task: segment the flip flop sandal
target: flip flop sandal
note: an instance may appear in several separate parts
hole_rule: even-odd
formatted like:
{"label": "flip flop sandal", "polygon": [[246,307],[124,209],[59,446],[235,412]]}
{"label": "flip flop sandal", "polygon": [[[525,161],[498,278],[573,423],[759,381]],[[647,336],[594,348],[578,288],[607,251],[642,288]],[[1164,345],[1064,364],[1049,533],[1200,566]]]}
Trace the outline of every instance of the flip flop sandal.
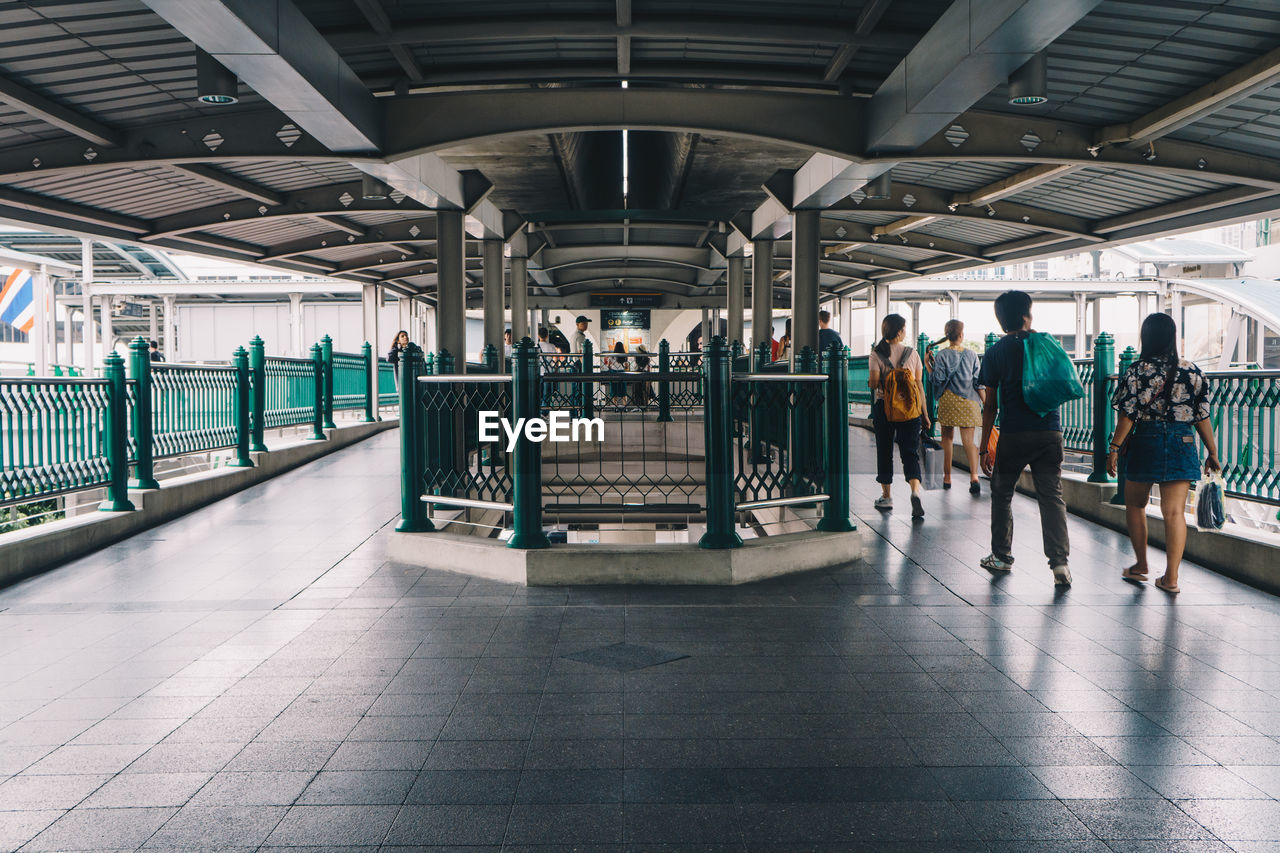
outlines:
{"label": "flip flop sandal", "polygon": [[1138,573],[1133,571],[1133,567],[1129,567],[1124,570],[1121,576],[1123,580],[1138,584],[1142,584],[1148,581],[1148,577],[1147,573]]}
{"label": "flip flop sandal", "polygon": [[1166,583],[1164,576],[1162,576],[1153,582],[1155,586],[1171,594],[1176,594],[1180,592],[1179,586],[1171,586]]}

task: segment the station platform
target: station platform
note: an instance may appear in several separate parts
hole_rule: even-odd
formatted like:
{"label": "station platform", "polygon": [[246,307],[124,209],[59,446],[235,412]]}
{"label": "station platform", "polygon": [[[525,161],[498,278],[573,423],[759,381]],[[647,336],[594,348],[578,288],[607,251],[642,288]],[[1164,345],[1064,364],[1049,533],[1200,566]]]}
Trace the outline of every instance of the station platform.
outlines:
{"label": "station platform", "polygon": [[988,500],[959,489],[927,493],[924,523],[912,524],[903,491],[896,513],[875,512],[870,435],[852,432],[853,509],[864,532],[864,558],[841,568],[733,588],[527,588],[390,563],[383,554],[399,511],[397,435],[386,432],[37,578],[0,590],[0,850],[166,850],[1012,851],[1260,853],[1280,847],[1280,600],[1194,565],[1184,566],[1179,598],[1119,580],[1129,547],[1122,535],[1071,517],[1073,588],[1056,591],[1042,556],[1034,501],[1015,497],[1017,570],[994,580],[976,564],[987,551]]}

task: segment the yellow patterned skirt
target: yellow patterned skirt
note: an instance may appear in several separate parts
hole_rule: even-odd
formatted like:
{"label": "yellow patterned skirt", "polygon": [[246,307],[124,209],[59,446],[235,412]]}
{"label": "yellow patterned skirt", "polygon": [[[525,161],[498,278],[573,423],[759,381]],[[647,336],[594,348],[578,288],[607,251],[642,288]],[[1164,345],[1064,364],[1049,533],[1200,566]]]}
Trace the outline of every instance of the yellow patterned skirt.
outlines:
{"label": "yellow patterned skirt", "polygon": [[982,414],[980,402],[968,400],[949,390],[944,392],[938,403],[937,417],[940,425],[959,428],[982,428]]}

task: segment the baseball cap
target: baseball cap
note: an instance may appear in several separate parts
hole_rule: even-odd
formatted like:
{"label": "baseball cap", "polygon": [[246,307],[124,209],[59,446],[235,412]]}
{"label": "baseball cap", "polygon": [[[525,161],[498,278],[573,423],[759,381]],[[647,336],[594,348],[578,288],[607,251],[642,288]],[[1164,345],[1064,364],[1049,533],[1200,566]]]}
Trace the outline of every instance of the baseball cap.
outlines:
{"label": "baseball cap", "polygon": [[584,315],[580,315],[576,318],[575,323],[591,323],[590,319]]}

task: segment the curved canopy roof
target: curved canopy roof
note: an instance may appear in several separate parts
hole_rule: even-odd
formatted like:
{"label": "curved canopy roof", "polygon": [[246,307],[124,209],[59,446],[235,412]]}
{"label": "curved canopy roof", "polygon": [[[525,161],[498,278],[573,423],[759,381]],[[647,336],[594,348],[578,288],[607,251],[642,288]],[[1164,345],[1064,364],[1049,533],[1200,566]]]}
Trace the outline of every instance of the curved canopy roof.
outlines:
{"label": "curved canopy roof", "polygon": [[[465,209],[472,238],[507,239],[525,223],[538,301],[582,301],[602,286],[666,292],[683,305],[722,301],[725,259],[758,238],[776,239],[775,287],[786,290],[791,209],[821,208],[821,285],[826,292],[1107,245],[1280,210],[1280,17],[1258,0],[805,0],[784,4],[752,0],[547,0],[538,4],[441,0],[35,0],[0,8],[0,218],[114,241],[203,253],[369,282],[432,299],[435,286],[435,210]],[[240,76],[238,104],[212,107],[197,101],[196,45]],[[1047,57],[1047,103],[1011,107],[1007,79],[1042,51]],[[360,180],[369,173],[392,185],[387,200],[364,200]],[[889,170],[893,180],[888,198],[868,198],[864,185]],[[467,268],[479,271],[480,250],[473,246]]]}

